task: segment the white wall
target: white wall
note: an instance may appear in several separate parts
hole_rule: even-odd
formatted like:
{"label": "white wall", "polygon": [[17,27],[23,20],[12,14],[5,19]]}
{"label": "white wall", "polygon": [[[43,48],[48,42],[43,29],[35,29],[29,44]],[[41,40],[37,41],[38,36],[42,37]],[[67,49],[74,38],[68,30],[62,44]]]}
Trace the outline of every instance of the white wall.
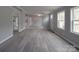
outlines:
{"label": "white wall", "polygon": [[41,28],[39,29],[43,28],[42,21],[42,16],[32,16],[32,22],[31,27],[37,28]]}
{"label": "white wall", "polygon": [[11,19],[13,11],[14,11],[14,9],[8,6],[0,6],[0,43],[1,43],[9,38],[13,36],[13,30],[12,19]]}
{"label": "white wall", "polygon": [[45,29],[49,29],[49,15],[46,15],[42,16],[32,16],[32,22],[31,26],[32,28],[35,27],[33,28]]}
{"label": "white wall", "polygon": [[17,9],[10,6],[0,6],[0,45],[2,43],[13,36],[13,16],[18,16],[19,18],[19,32],[23,31],[25,28],[25,17],[26,19],[24,12],[22,12],[18,10]]}

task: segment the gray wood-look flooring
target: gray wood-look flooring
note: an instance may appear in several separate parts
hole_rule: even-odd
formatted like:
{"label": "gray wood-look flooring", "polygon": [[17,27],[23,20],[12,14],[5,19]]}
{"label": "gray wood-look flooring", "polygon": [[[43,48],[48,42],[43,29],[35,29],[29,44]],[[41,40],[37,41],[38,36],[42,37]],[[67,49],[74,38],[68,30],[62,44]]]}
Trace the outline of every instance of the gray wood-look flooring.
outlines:
{"label": "gray wood-look flooring", "polygon": [[77,51],[74,47],[69,44],[64,40],[59,37],[53,33],[47,30],[41,29],[27,29],[22,32],[20,33],[15,33],[15,35],[10,39],[8,39],[10,40],[6,42],[3,46],[3,48],[2,46],[0,51],[7,52],[76,52]]}

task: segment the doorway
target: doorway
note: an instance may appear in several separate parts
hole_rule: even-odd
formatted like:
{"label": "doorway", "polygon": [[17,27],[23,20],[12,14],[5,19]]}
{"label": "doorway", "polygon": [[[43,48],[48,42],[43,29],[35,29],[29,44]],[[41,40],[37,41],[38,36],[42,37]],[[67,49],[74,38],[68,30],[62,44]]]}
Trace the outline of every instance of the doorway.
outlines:
{"label": "doorway", "polygon": [[13,16],[13,32],[18,32],[19,30],[19,17],[17,16]]}

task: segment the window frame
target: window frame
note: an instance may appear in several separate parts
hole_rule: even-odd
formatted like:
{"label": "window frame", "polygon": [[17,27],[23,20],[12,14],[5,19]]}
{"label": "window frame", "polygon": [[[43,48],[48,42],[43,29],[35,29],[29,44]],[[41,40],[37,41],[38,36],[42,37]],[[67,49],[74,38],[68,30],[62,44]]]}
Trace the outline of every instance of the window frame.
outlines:
{"label": "window frame", "polygon": [[73,7],[75,8],[71,8],[70,11],[70,17],[71,15],[70,21],[71,19],[70,24],[70,32],[74,33],[75,34],[79,34],[79,32],[74,31],[74,27],[75,27],[74,23],[75,21],[79,21],[78,19],[74,19],[74,9],[75,9],[79,8],[79,7]]}
{"label": "window frame", "polygon": [[[65,14],[65,10],[61,11],[57,13],[57,28],[64,30],[65,30]],[[62,13],[64,13],[64,19],[59,20],[61,19],[58,19],[60,17],[58,15]],[[58,25],[60,24],[58,24],[60,21],[64,21],[64,25],[61,26],[64,26],[63,28]]]}

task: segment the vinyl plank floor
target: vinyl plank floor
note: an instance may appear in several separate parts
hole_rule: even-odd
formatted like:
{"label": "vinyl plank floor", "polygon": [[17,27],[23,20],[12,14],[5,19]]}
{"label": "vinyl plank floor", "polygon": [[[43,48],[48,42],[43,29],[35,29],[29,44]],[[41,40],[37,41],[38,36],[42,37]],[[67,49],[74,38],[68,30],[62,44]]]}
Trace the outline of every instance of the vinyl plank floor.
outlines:
{"label": "vinyl plank floor", "polygon": [[5,47],[4,45],[2,50],[0,50],[0,51],[5,52],[77,52],[77,50],[71,45],[64,40],[59,37],[53,33],[47,30],[41,29],[27,29],[22,32],[20,33],[15,33],[15,34],[11,39],[11,41],[7,42]]}

